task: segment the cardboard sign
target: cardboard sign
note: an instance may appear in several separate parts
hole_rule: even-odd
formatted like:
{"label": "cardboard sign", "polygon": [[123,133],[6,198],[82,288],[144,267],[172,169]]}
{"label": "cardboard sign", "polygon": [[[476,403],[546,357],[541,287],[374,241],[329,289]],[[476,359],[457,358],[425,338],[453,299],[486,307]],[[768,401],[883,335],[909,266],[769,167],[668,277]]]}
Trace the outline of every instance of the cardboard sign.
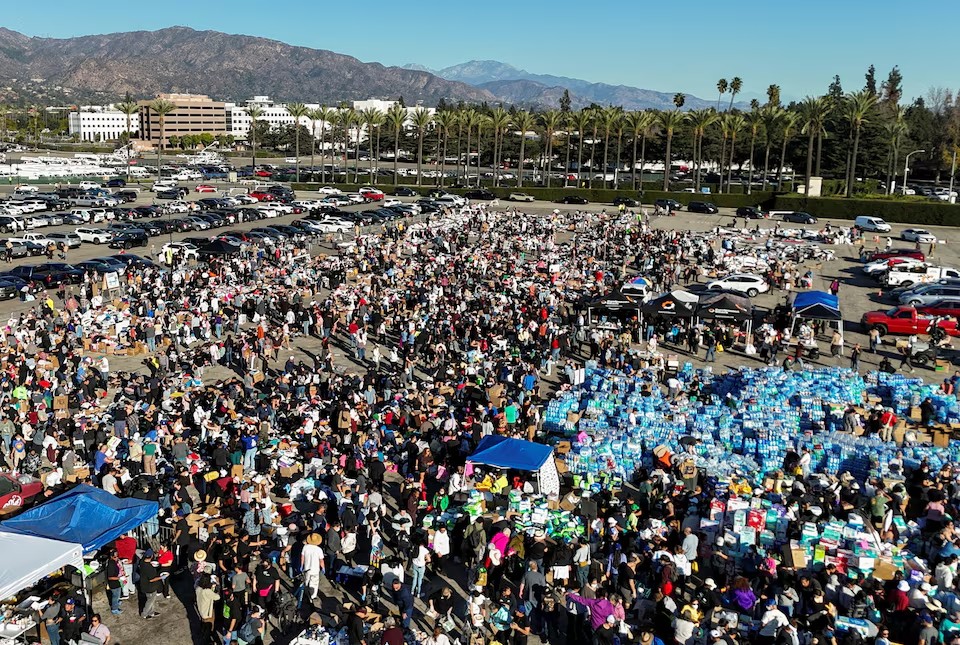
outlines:
{"label": "cardboard sign", "polygon": [[59,395],[54,397],[53,404],[53,410],[68,410],[68,395]]}

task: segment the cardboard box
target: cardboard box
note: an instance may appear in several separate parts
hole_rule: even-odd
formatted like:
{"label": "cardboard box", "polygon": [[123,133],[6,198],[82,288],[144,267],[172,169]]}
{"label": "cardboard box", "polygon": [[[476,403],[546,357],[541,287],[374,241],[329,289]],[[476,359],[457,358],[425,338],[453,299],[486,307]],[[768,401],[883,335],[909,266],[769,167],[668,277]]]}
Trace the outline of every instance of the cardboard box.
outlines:
{"label": "cardboard box", "polygon": [[290,479],[294,478],[300,471],[300,465],[298,464],[291,467],[280,467],[279,471],[280,477]]}
{"label": "cardboard box", "polygon": [[242,478],[244,473],[242,464],[236,464],[231,467],[231,477],[237,477]]}
{"label": "cardboard box", "polygon": [[793,545],[785,545],[782,547],[783,561],[784,565],[798,570],[805,568],[807,563],[805,550],[801,547]]}
{"label": "cardboard box", "polygon": [[896,572],[900,569],[890,561],[882,558],[875,560],[872,576],[880,580],[890,580],[894,579]]}
{"label": "cardboard box", "polygon": [[68,409],[68,395],[59,395],[54,397],[53,404],[53,410],[64,410]]}

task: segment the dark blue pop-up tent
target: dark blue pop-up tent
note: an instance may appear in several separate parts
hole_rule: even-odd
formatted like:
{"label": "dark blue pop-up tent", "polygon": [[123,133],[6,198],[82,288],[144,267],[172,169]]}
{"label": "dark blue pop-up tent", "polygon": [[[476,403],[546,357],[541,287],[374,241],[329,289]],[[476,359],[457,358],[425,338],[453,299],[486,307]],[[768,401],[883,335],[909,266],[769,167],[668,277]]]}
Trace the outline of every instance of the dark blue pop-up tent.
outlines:
{"label": "dark blue pop-up tent", "polygon": [[820,320],[841,320],[842,316],[840,310],[838,297],[830,293],[819,291],[798,292],[793,303],[793,310],[795,317]]}
{"label": "dark blue pop-up tent", "polygon": [[483,438],[475,451],[467,460],[474,464],[485,465],[501,469],[510,469],[536,472],[541,492],[548,495],[559,493],[559,476],[553,456],[553,447],[524,440],[492,435]]}
{"label": "dark blue pop-up tent", "polygon": [[112,541],[156,516],[159,508],[157,502],[117,497],[101,489],[85,485],[79,485],[71,490],[16,517],[0,523],[0,530],[15,533],[58,540],[82,545],[84,554],[97,550]]}
{"label": "dark blue pop-up tent", "polygon": [[797,292],[792,307],[793,319],[791,327],[792,336],[798,319],[835,321],[836,328],[842,340],[843,332],[842,315],[840,311],[838,296],[829,293],[820,291]]}

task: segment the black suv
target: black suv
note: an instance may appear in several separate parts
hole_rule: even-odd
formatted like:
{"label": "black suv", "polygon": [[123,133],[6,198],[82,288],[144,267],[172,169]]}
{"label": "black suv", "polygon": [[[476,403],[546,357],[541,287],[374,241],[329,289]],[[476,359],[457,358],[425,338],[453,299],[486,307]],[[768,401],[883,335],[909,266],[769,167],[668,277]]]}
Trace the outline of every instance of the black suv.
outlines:
{"label": "black suv", "polygon": [[664,198],[655,199],[654,206],[666,210],[682,210],[682,204],[676,200],[672,199]]}
{"label": "black suv", "polygon": [[19,266],[5,273],[25,280],[43,283],[46,287],[57,286],[65,283],[78,284],[83,281],[84,271],[69,264],[61,263],[46,263],[33,266],[25,265]]}
{"label": "black suv", "polygon": [[706,214],[716,214],[720,211],[713,203],[697,201],[690,201],[686,209],[691,212]]}
{"label": "black suv", "polygon": [[755,207],[746,206],[737,208],[735,215],[747,219],[762,219],[768,216],[762,211]]}
{"label": "black suv", "polygon": [[149,238],[145,231],[141,229],[129,229],[125,231],[115,232],[113,239],[107,244],[111,248],[116,248],[129,249],[138,246],[147,246],[149,242]]}
{"label": "black suv", "polygon": [[467,199],[478,200],[491,200],[496,199],[496,196],[491,192],[487,190],[481,189],[467,191],[464,195]]}
{"label": "black suv", "polygon": [[625,207],[634,208],[639,207],[639,202],[633,198],[625,197],[621,196],[614,199],[612,203],[615,206],[624,205]]}

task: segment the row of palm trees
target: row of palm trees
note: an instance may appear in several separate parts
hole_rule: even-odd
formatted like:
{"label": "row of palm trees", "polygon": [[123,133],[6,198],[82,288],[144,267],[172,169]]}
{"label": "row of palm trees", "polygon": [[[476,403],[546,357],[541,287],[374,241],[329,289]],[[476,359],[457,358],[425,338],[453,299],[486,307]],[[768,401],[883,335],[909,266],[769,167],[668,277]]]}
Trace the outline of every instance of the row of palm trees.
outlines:
{"label": "row of palm trees", "polygon": [[[500,184],[505,141],[510,137],[519,137],[517,188],[524,185],[523,165],[528,137],[535,134],[541,138],[544,166],[553,167],[558,137],[564,137],[562,168],[569,170],[576,139],[576,168],[582,170],[586,145],[590,161],[596,159],[596,145],[602,144],[602,186],[609,184],[606,173],[613,139],[615,164],[620,164],[625,136],[631,147],[631,188],[636,189],[638,175],[643,178],[648,137],[661,136],[665,147],[663,189],[669,190],[672,139],[682,128],[691,134],[694,189],[701,189],[705,160],[703,143],[709,136],[720,140],[720,156],[709,159],[720,173],[720,192],[733,186],[733,170],[738,154],[737,146],[749,138],[749,179],[746,191],[752,191],[757,143],[763,146],[762,188],[767,188],[771,150],[781,144],[776,183],[781,183],[787,145],[797,133],[807,135],[806,181],[808,191],[810,177],[820,175],[822,143],[830,117],[836,112],[851,126],[846,180],[848,196],[855,180],[861,129],[873,115],[877,96],[866,91],[849,94],[839,100],[826,96],[806,98],[792,109],[781,108],[778,97],[768,92],[769,101],[746,112],[732,109],[733,100],[740,88],[739,77],[728,85],[718,86],[721,95],[729,89],[731,96],[730,108],[723,112],[712,108],[683,111],[677,109],[626,111],[619,107],[594,106],[571,112],[550,110],[535,114],[525,110],[509,112],[501,106],[486,110],[472,106],[435,112],[422,107],[411,111],[397,104],[385,112],[374,108],[356,110],[350,107],[309,107],[302,103],[287,104],[287,110],[299,125],[309,120],[311,169],[314,165],[318,140],[321,151],[326,151],[327,135],[343,140],[343,161],[346,168],[351,141],[356,143],[355,183],[360,178],[359,142],[365,135],[369,149],[369,171],[375,179],[374,160],[380,158],[380,139],[385,127],[393,136],[394,177],[399,177],[400,146],[404,135],[411,131],[416,139],[417,185],[422,185],[425,142],[433,135],[439,183],[443,184],[448,149],[454,145],[458,179],[470,175],[471,159],[476,159],[478,185],[480,157],[485,152],[493,161],[495,186]],[[896,168],[898,148],[907,133],[902,107],[898,109],[894,119],[884,122],[884,132],[890,147],[889,172]],[[161,144],[158,148],[158,167],[165,141],[164,118],[176,108],[171,102],[157,98],[149,107],[158,116]],[[249,142],[252,152],[252,165],[256,166],[257,143],[256,122],[263,114],[263,108],[252,104],[244,110],[251,119]],[[300,127],[295,128],[296,178],[300,180]],[[117,106],[129,119],[139,107],[128,98]],[[586,186],[593,188],[594,172],[587,173]],[[550,187],[551,172],[544,172],[545,186]],[[319,179],[327,181],[325,165]]]}

